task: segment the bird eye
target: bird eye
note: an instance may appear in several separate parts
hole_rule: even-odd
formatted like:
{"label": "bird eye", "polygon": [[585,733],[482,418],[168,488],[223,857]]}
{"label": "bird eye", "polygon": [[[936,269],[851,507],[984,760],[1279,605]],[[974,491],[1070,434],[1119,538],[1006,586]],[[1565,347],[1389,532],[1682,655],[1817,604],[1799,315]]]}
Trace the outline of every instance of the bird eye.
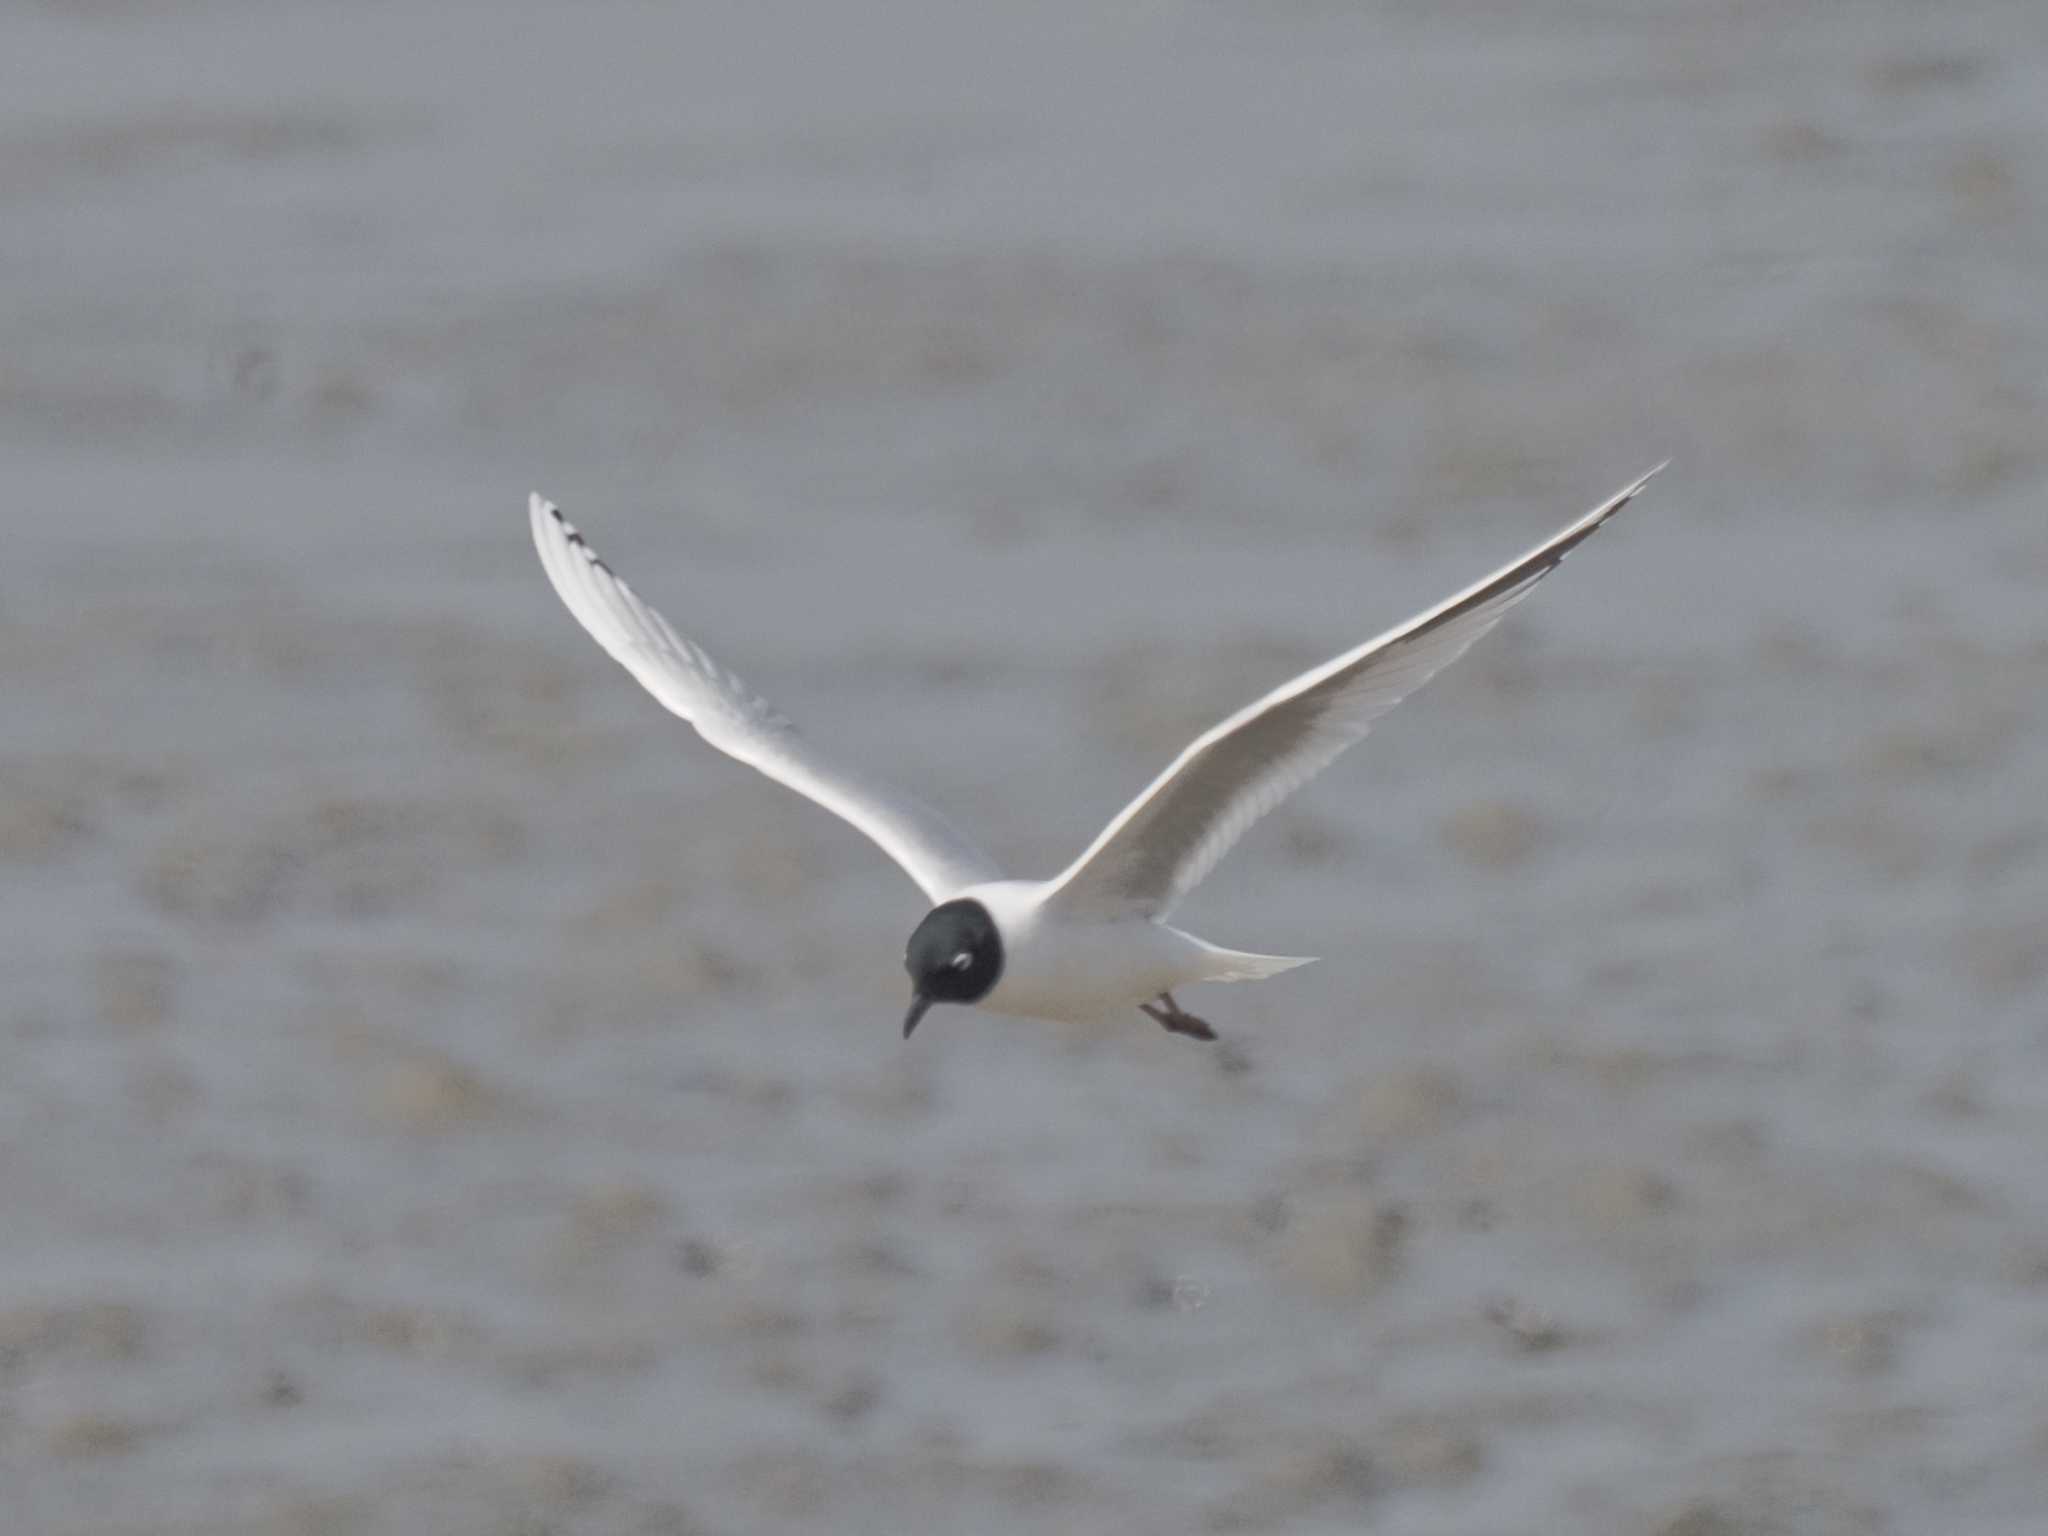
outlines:
{"label": "bird eye", "polygon": [[951,958],[950,965],[954,970],[963,972],[971,968],[973,961],[972,952],[962,951],[957,953]]}

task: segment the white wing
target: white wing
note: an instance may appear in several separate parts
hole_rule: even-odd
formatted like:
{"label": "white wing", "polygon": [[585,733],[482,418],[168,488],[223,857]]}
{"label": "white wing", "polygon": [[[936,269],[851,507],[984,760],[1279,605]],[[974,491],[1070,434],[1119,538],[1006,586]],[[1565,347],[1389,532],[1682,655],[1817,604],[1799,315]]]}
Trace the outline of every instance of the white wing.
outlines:
{"label": "white wing", "polygon": [[850,821],[900,864],[936,904],[964,887],[1001,876],[997,866],[934,811],[822,753],[782,714],[640,600],[551,503],[535,493],[529,502],[533,536],[542,564],[559,596],[591,636],[669,710],[693,724],[706,742]]}
{"label": "white wing", "polygon": [[1203,734],[1111,822],[1075,863],[1055,880],[1046,900],[1076,912],[1163,916],[1202,879],[1250,826],[1366,734],[1373,722],[1459,656],[1584,540],[1637,495],[1664,465],[1660,465],[1527,555],[1414,619],[1290,681]]}

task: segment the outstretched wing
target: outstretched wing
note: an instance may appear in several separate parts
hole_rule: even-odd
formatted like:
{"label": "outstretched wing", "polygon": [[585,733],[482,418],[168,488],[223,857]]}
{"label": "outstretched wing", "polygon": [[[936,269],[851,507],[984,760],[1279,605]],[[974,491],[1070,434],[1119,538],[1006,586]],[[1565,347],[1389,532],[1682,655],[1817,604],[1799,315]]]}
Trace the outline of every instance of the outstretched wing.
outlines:
{"label": "outstretched wing", "polygon": [[590,635],[668,709],[693,725],[706,742],[853,823],[904,868],[935,904],[964,887],[1000,877],[995,863],[927,806],[823,754],[782,714],[639,599],[551,503],[535,493],[529,502],[532,532],[540,560],[559,596]]}
{"label": "outstretched wing", "polygon": [[1072,866],[1056,879],[1046,901],[1072,911],[1163,916],[1198,884],[1249,827],[1366,734],[1374,721],[1459,656],[1593,532],[1640,493],[1660,465],[1523,557],[1414,619],[1289,681],[1197,738],[1165,771],[1115,818]]}

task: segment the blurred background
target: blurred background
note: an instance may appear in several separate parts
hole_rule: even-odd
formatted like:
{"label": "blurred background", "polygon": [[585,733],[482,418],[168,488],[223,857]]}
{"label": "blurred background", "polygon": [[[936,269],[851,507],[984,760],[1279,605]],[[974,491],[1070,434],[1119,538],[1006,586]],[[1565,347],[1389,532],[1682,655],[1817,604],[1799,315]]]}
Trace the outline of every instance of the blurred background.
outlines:
{"label": "blurred background", "polygon": [[[8,1533],[545,1536],[894,1531],[1699,1536],[2040,1532],[2048,1515],[2048,439],[2048,12],[2034,1],[947,4],[7,3],[0,10],[0,454],[10,495],[1,594],[0,1484]],[[1057,869],[1193,734],[1266,687],[1485,573],[1667,454],[1666,477],[1490,639],[1251,837],[1183,912],[1219,943],[1328,957],[1283,981],[1185,996],[1226,1038],[1199,1049],[1141,1020],[1096,1036],[948,1010],[903,1046],[901,946],[923,903],[860,836],[701,746],[581,635],[544,584],[523,523],[529,487],[558,498],[638,587],[815,732],[945,804],[1023,875]]]}

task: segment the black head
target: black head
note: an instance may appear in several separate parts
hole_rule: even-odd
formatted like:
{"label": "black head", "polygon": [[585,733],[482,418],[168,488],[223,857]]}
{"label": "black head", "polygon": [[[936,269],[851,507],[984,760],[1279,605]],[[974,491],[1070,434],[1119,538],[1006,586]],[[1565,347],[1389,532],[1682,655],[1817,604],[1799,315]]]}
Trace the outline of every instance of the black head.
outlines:
{"label": "black head", "polygon": [[905,964],[916,993],[903,1027],[907,1039],[929,1006],[935,1002],[974,1003],[987,996],[997,983],[1003,968],[1003,947],[995,922],[985,906],[971,899],[956,899],[932,908],[912,934],[906,948]]}

